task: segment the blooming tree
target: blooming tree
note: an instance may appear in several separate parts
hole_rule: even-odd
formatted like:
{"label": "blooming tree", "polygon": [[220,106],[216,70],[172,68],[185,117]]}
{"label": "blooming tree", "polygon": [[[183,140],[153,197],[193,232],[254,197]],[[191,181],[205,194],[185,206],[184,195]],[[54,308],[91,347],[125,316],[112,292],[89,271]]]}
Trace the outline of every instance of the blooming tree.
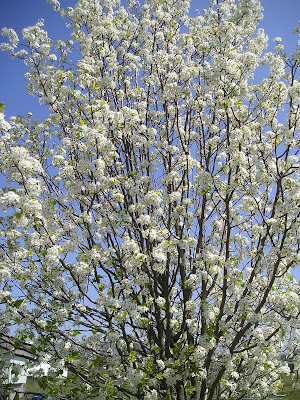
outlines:
{"label": "blooming tree", "polygon": [[[299,263],[300,218],[299,138],[296,134],[300,119],[299,102],[300,87],[297,75],[300,48],[288,59],[278,37],[273,52],[266,52],[267,36],[257,26],[263,15],[258,0],[213,0],[201,16],[189,17],[189,0],[145,0],[142,4],[129,0],[126,8],[117,0],[79,0],[75,8],[61,9],[57,0],[52,0],[53,6],[68,21],[71,32],[70,40],[58,41],[54,47],[41,22],[23,30],[23,44],[12,29],[2,30],[11,42],[1,46],[13,56],[22,59],[28,67],[28,91],[49,107],[49,114],[43,122],[31,117],[13,117],[8,124],[1,115],[1,171],[7,181],[1,192],[2,219],[1,256],[1,301],[6,309],[6,317],[18,325],[20,338],[32,343],[32,351],[53,366],[53,375],[66,366],[72,373],[72,398],[100,396],[104,399],[241,399],[247,395],[266,396],[280,388],[282,374],[289,371],[279,358],[286,345],[292,354],[298,346],[299,286],[289,271]],[[47,384],[56,378],[49,376]]]}

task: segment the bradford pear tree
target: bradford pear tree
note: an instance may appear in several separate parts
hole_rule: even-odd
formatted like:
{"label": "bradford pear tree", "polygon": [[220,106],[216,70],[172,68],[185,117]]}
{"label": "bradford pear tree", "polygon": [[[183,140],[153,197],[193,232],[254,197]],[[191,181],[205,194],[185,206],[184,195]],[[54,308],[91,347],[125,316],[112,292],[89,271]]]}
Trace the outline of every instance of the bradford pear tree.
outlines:
{"label": "bradford pear tree", "polygon": [[[20,327],[14,334],[31,343],[33,352],[52,365],[54,375],[66,366],[73,384],[63,383],[74,399],[98,396],[104,399],[157,399],[182,400],[241,399],[247,395],[264,397],[280,388],[282,374],[288,373],[288,367],[280,362],[280,353],[294,354],[299,345],[299,286],[290,271],[299,263],[300,221],[299,128],[299,46],[289,59],[277,37],[273,52],[267,51],[268,38],[258,26],[263,10],[257,0],[212,0],[207,10],[194,17],[189,16],[189,0],[129,0],[126,6],[118,0],[79,0],[74,8],[62,9],[57,0],[52,0],[53,6],[67,21],[71,33],[68,40],[52,43],[40,20],[36,25],[22,30],[23,42],[11,28],[2,31],[10,40],[1,47],[13,56],[23,60],[28,68],[28,92],[49,108],[48,117],[39,122],[30,115],[1,120],[1,170],[6,180],[1,192],[2,219],[1,254],[1,301],[9,319]],[[45,384],[57,384],[57,378],[49,376]]]}

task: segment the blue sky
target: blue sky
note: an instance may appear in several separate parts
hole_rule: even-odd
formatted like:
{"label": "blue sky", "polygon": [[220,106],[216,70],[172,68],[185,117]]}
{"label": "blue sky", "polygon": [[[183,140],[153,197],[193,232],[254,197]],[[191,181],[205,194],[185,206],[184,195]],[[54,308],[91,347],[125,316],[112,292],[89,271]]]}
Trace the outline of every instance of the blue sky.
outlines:
{"label": "blue sky", "polygon": [[[47,114],[46,106],[40,107],[37,99],[30,96],[26,93],[26,79],[23,77],[27,70],[20,60],[11,60],[6,52],[0,52],[0,102],[5,103],[5,113],[7,118],[14,115],[24,115],[28,112],[32,112],[36,118],[43,118]],[[64,39],[66,35],[65,21],[56,13],[52,11],[52,7],[44,0],[3,0],[1,5],[0,24],[0,30],[4,27],[13,28],[21,37],[21,30],[25,27],[33,25],[40,19],[43,18],[45,22],[45,28],[50,36],[54,41],[58,39]],[[278,36],[282,37],[286,50],[288,54],[294,51],[298,40],[297,35],[293,34],[293,28],[297,25],[300,14],[300,0],[261,0],[261,3],[264,8],[264,18],[260,25],[265,31],[269,37],[271,43],[273,38]],[[207,7],[208,0],[191,0],[191,12],[197,9],[201,10]],[[76,0],[61,0],[62,6],[75,6]],[[294,273],[300,281],[300,266]]]}

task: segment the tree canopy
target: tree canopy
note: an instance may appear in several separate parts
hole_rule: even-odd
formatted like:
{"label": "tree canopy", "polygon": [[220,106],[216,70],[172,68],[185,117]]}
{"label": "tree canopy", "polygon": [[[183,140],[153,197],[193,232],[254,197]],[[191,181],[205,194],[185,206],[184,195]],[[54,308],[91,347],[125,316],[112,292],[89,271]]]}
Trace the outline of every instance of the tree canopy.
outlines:
{"label": "tree canopy", "polygon": [[[28,91],[49,107],[49,115],[41,122],[31,115],[14,117],[7,122],[0,113],[1,172],[5,178],[0,197],[1,208],[0,297],[3,311],[2,320],[19,326],[14,336],[31,344],[32,352],[51,364],[53,376],[40,380],[55,392],[72,390],[72,399],[99,396],[104,399],[183,400],[241,399],[247,395],[264,397],[280,389],[282,374],[290,372],[279,354],[294,355],[299,346],[299,285],[290,271],[299,263],[300,234],[299,113],[299,47],[288,57],[278,37],[274,51],[267,51],[268,37],[257,26],[262,17],[262,8],[257,0],[212,0],[207,10],[194,17],[189,16],[189,0],[128,0],[126,7],[117,0],[79,0],[74,8],[61,9],[58,0],[50,0],[54,8],[68,22],[71,34],[69,39],[54,44],[43,28],[43,21],[23,30],[21,43],[14,30],[5,28],[2,32],[10,40],[1,47],[28,65]],[[57,377],[65,366],[71,373],[59,389]]]}

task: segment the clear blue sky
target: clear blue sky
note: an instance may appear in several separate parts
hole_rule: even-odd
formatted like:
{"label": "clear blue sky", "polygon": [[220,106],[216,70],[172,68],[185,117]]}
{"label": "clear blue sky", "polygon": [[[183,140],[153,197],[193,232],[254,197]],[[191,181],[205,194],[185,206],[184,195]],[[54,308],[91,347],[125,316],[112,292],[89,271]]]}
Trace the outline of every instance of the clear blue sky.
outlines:
{"label": "clear blue sky", "polygon": [[[40,107],[37,99],[30,96],[26,93],[26,81],[24,77],[26,70],[21,61],[17,60],[11,60],[5,52],[0,52],[0,102],[5,103],[5,113],[7,118],[14,115],[24,115],[28,112],[32,112],[36,118],[41,118],[47,114],[46,107]],[[15,29],[20,37],[22,28],[36,24],[37,20],[43,18],[45,22],[45,28],[53,40],[64,39],[66,34],[65,22],[57,13],[53,12],[52,7],[44,0],[2,0],[0,19],[0,30],[4,27]],[[260,25],[268,35],[271,43],[273,38],[278,36],[282,37],[287,53],[290,53],[294,51],[298,39],[296,34],[293,34],[293,29],[298,23],[300,16],[300,0],[261,0],[261,3],[264,8],[264,18]],[[191,12],[197,9],[201,10],[207,7],[208,0],[191,0]],[[76,0],[61,0],[62,6],[75,6]],[[300,281],[300,266],[294,273]]]}

